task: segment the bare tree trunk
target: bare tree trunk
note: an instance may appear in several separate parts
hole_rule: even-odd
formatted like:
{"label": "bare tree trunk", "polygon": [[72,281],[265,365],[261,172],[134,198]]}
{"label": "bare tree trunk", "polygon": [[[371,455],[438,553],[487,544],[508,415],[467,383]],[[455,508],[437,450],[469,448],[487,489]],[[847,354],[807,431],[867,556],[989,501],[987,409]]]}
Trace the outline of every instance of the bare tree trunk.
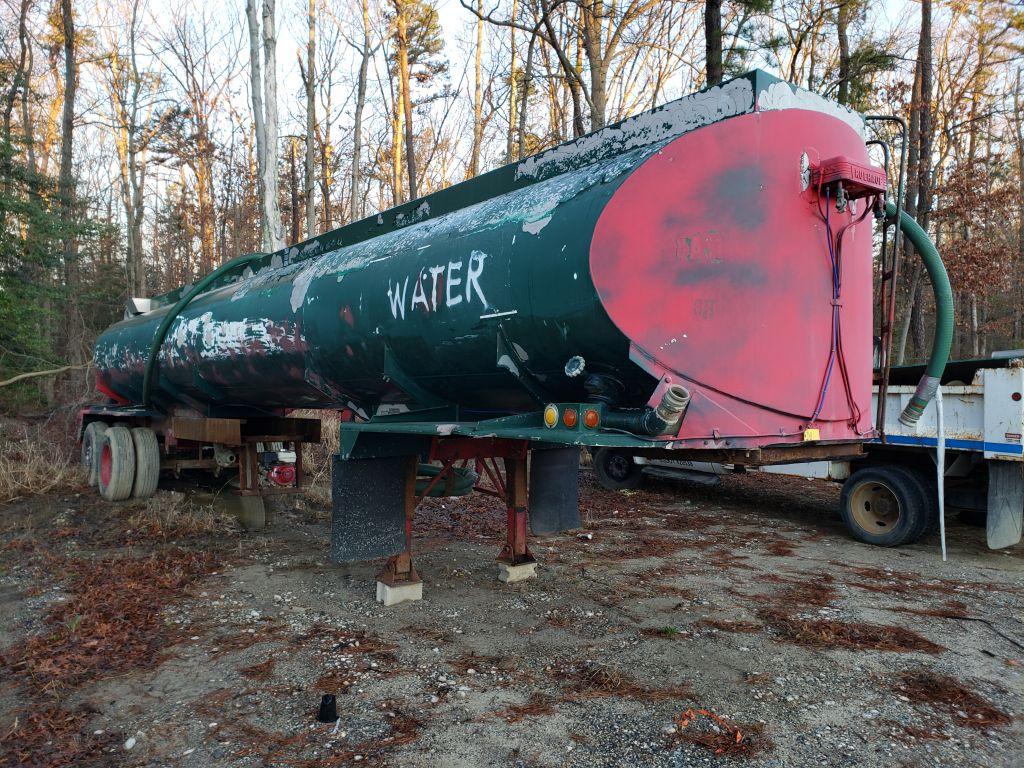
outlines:
{"label": "bare tree trunk", "polygon": [[474,60],[473,133],[473,139],[467,177],[471,178],[478,175],[483,133],[482,118],[482,59],[483,37],[483,0],[477,0],[476,45]]}
{"label": "bare tree trunk", "polygon": [[526,125],[529,89],[528,84],[532,76],[533,60],[537,36],[534,34],[529,38],[524,75],[524,86],[522,90],[522,101],[520,106],[519,115],[517,160],[522,160],[525,155]]}
{"label": "bare tree trunk", "polygon": [[[259,192],[261,212],[265,210],[264,200],[266,193],[264,182],[266,159],[266,131],[264,119],[263,92],[260,57],[259,28],[256,11],[256,0],[246,0],[246,11],[249,39],[251,95],[253,113]],[[267,217],[261,214],[261,247],[266,248],[269,238]]]}
{"label": "bare tree trunk", "polygon": [[[920,141],[917,187],[918,191],[917,220],[921,227],[927,231],[929,222],[932,185],[931,171],[932,151],[932,92],[933,72],[932,49],[931,0],[921,0],[921,24],[919,48],[919,58],[921,66]],[[914,297],[912,328],[915,346],[919,355],[923,353],[925,345],[925,329],[922,285],[919,281],[917,293]]]}
{"label": "bare tree trunk", "polygon": [[[18,25],[19,35],[19,56],[17,65],[11,79],[11,83],[5,98],[2,127],[2,140],[8,144],[9,155],[5,153],[3,172],[4,186],[7,196],[11,196],[14,180],[12,159],[13,155],[13,145],[11,131],[14,106],[20,90],[23,107],[23,113],[27,113],[24,107],[28,99],[28,74],[32,68],[28,64],[29,50],[26,23],[30,0],[21,0]],[[7,210],[6,206],[0,208],[0,232],[4,229]],[[28,122],[23,129],[28,131]]]}
{"label": "bare tree trunk", "polygon": [[970,317],[972,357],[976,358],[980,356],[980,340],[977,296],[973,291],[970,295]]}
{"label": "bare tree trunk", "polygon": [[263,0],[262,22],[264,65],[264,98],[266,137],[266,160],[264,168],[264,215],[267,219],[269,239],[264,245],[266,250],[278,250],[284,246],[278,195],[278,116],[276,70],[276,48],[277,42],[275,22],[275,0]]}
{"label": "bare tree trunk", "polygon": [[395,97],[394,109],[392,116],[392,158],[391,169],[393,196],[393,205],[397,205],[405,201],[402,174],[402,143],[404,112],[402,90],[398,88]]}
{"label": "bare tree trunk", "polygon": [[65,303],[66,339],[66,352],[69,360],[76,364],[83,362],[82,331],[83,326],[79,306],[79,293],[80,275],[76,238],[75,185],[73,162],[74,113],[77,84],[77,70],[74,22],[72,0],[61,0],[60,7],[65,65],[63,112],[62,116],[60,164],[58,182],[58,192],[65,230],[63,254],[66,289]]}
{"label": "bare tree trunk", "polygon": [[213,141],[206,130],[200,133],[197,142],[199,146],[194,167],[196,175],[201,251],[200,272],[205,274],[213,270],[215,257],[214,236],[213,167]]}
{"label": "bare tree trunk", "polygon": [[1017,286],[1017,295],[1014,304],[1014,344],[1019,345],[1024,335],[1024,86],[1022,86],[1022,71],[1017,70],[1014,97],[1014,130],[1016,141],[1015,149],[1018,177],[1018,258],[1016,267],[1017,275],[1015,282]]}
{"label": "bare tree trunk", "polygon": [[296,140],[293,138],[289,143],[289,178],[291,217],[290,215],[291,231],[291,242],[295,243],[299,242],[301,237],[300,230],[300,212],[298,188],[296,148]]}
{"label": "bare tree trunk", "polygon": [[361,189],[362,118],[366,100],[367,76],[371,52],[370,47],[370,36],[371,32],[368,0],[361,0],[361,11],[363,30],[363,37],[358,78],[353,130],[353,149],[351,173],[350,206],[350,216],[353,221],[363,217],[364,213],[362,204]]}
{"label": "bare tree trunk", "polygon": [[606,119],[607,95],[606,89],[608,62],[604,55],[604,46],[603,33],[606,15],[612,15],[613,9],[605,9],[603,0],[591,0],[591,2],[581,4],[583,42],[588,61],[590,74],[591,130],[597,130],[604,127]]}
{"label": "bare tree trunk", "polygon": [[306,238],[313,238],[316,232],[314,168],[314,136],[316,128],[315,101],[315,46],[316,24],[316,0],[309,0],[308,13],[307,73],[306,82],[306,129],[305,152],[305,194],[306,216]]}
{"label": "bare tree trunk", "polygon": [[720,84],[723,78],[722,51],[722,30],[721,26],[722,14],[722,0],[705,0],[705,21],[704,25],[705,35],[706,61],[706,86],[712,86]]}
{"label": "bare tree trunk", "polygon": [[[517,42],[515,26],[509,26],[510,38],[510,51],[509,112],[508,131],[506,141],[506,149],[505,162],[510,163],[513,158],[513,149],[516,145],[515,138],[515,132],[518,121],[517,117],[518,103],[517,93],[518,83],[518,76],[516,71],[517,61]],[[516,21],[518,8],[518,0],[512,0],[511,20]]]}
{"label": "bare tree trunk", "polygon": [[127,291],[130,296],[143,296],[146,292],[142,231],[145,209],[144,203],[145,179],[147,170],[148,118],[140,119],[142,93],[144,84],[137,62],[138,0],[132,1],[127,31],[127,53],[124,57],[116,47],[107,71],[107,83],[111,100],[114,141],[118,156],[120,196],[126,219],[126,265]]}
{"label": "bare tree trunk", "polygon": [[407,0],[393,0],[396,13],[397,48],[399,71],[399,86],[402,97],[406,151],[406,164],[408,176],[410,200],[419,197],[417,177],[414,136],[412,121],[412,105],[408,55]]}
{"label": "bare tree trunk", "polygon": [[[922,77],[922,60],[919,52],[915,68],[915,76],[911,92],[910,119],[908,141],[907,179],[904,208],[909,216],[916,217],[920,175],[922,99],[921,95]],[[894,357],[897,365],[902,365],[906,359],[906,347],[915,313],[917,298],[920,294],[920,288],[922,265],[909,241],[904,241],[904,260],[914,264],[909,279],[908,302],[905,312],[900,321],[896,342]]]}
{"label": "bare tree trunk", "polygon": [[[578,76],[578,66],[574,67],[562,49],[557,46],[552,46],[557,55],[565,76],[565,83],[571,99],[573,110],[573,132],[575,137],[582,136],[585,132],[583,123]],[[552,21],[552,8],[548,0],[540,0],[541,8],[541,19],[549,40],[554,41],[559,39]],[[529,81],[524,77],[523,86],[524,92],[529,90]],[[520,136],[520,146],[524,145],[524,138]]]}
{"label": "bare tree trunk", "polygon": [[849,103],[850,79],[850,67],[851,61],[848,34],[851,7],[853,0],[839,0],[837,15],[837,31],[839,54],[838,78],[839,76],[837,99],[839,103],[845,105]]}

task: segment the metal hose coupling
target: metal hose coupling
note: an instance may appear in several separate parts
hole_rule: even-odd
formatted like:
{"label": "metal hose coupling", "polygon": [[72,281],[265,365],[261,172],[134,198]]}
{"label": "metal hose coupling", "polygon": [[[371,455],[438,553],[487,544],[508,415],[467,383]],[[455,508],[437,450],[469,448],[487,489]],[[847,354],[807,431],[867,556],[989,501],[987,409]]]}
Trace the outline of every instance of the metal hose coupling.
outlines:
{"label": "metal hose coupling", "polygon": [[656,416],[668,427],[679,423],[690,402],[691,396],[689,392],[685,387],[676,384],[668,386],[664,393],[661,401],[655,410]]}
{"label": "metal hose coupling", "polygon": [[940,384],[940,378],[925,374],[921,379],[911,399],[899,417],[899,422],[908,427],[915,427],[929,402],[933,399]]}
{"label": "metal hose coupling", "polygon": [[680,385],[672,385],[666,388],[661,400],[657,406],[631,410],[626,409],[605,413],[604,424],[608,428],[619,429],[633,433],[654,436],[667,434],[675,430],[682,418],[690,402],[690,392]]}

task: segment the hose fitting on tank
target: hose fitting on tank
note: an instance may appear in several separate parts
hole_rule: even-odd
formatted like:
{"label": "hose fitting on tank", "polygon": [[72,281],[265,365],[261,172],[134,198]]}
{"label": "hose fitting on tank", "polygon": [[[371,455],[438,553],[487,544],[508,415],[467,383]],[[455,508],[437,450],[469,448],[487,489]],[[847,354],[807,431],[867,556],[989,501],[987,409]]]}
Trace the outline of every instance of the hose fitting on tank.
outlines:
{"label": "hose fitting on tank", "polygon": [[690,402],[690,394],[688,390],[680,385],[671,385],[666,388],[661,401],[654,412],[660,420],[664,421],[666,426],[677,425]]}
{"label": "hose fitting on tank", "polygon": [[690,394],[687,389],[679,385],[671,385],[665,391],[657,407],[648,406],[642,409],[624,410],[605,413],[602,424],[606,427],[633,433],[654,436],[670,433],[678,426],[690,402]]}

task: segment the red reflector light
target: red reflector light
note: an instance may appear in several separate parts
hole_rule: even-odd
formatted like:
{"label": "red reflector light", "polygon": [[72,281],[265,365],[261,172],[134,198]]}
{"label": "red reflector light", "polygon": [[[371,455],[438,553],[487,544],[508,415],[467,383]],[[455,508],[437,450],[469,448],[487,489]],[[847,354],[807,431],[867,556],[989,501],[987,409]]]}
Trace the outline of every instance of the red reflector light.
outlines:
{"label": "red reflector light", "polygon": [[575,427],[577,420],[577,411],[572,408],[566,408],[563,413],[562,419],[565,426],[571,428]]}
{"label": "red reflector light", "polygon": [[593,429],[597,427],[599,423],[599,412],[593,409],[588,409],[584,411],[583,418],[584,425],[588,428]]}
{"label": "red reflector light", "polygon": [[1021,393],[1019,392],[1014,392],[1011,396],[1012,400],[1017,402],[1021,401],[1022,397]]}

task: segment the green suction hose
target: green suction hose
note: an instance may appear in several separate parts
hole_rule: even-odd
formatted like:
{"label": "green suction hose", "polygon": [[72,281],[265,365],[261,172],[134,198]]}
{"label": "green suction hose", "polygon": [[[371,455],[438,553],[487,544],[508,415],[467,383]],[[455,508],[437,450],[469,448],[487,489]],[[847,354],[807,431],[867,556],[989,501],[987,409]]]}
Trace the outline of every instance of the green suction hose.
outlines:
{"label": "green suction hose", "polygon": [[184,308],[198,295],[206,290],[218,279],[237,271],[266,256],[264,253],[253,253],[240,256],[223,264],[191,287],[173,306],[166,314],[156,331],[147,357],[144,374],[142,393],[142,405],[147,408],[150,404],[150,396],[160,348],[172,323]]}
{"label": "green suction hose", "polygon": [[[931,353],[924,373],[911,400],[899,417],[899,421],[909,427],[914,427],[939,386],[949,355],[952,342],[954,325],[954,308],[952,291],[946,270],[937,249],[926,233],[906,211],[901,211],[899,225],[904,235],[911,243],[920,256],[931,280],[936,306],[936,319]],[[896,216],[896,206],[891,202],[887,202],[885,212],[888,217]]]}

